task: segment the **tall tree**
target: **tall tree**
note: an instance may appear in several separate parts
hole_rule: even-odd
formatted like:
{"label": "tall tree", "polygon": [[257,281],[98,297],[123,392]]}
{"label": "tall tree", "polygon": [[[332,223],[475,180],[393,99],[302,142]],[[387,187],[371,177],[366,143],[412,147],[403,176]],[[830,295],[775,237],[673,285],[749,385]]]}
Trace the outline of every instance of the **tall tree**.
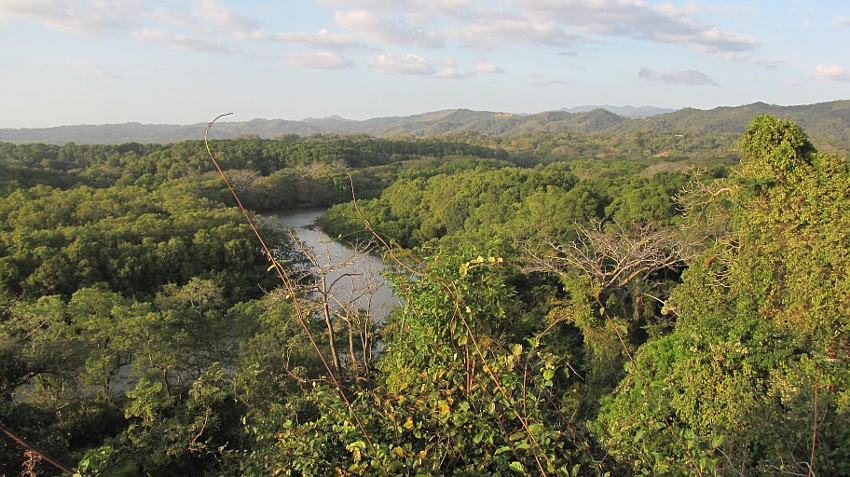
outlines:
{"label": "tall tree", "polygon": [[755,118],[740,142],[743,155],[739,172],[726,190],[731,195],[733,226],[729,235],[692,263],[665,308],[678,317],[674,333],[645,344],[638,352],[617,392],[603,406],[597,425],[613,455],[642,473],[670,472],[772,475],[850,475],[850,408],[847,391],[850,380],[850,343],[847,332],[850,327],[850,222],[850,170],[847,159],[817,153],[802,130],[792,122],[761,115]]}

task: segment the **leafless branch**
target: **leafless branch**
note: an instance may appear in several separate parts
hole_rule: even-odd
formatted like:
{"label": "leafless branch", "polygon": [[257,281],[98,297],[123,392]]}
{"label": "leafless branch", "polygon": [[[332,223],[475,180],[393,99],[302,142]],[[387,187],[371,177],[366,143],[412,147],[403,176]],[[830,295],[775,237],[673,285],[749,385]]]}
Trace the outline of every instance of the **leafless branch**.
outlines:
{"label": "leafless branch", "polygon": [[568,244],[549,243],[547,250],[541,253],[530,250],[529,270],[551,272],[564,276],[577,273],[590,279],[598,297],[605,297],[614,290],[624,287],[636,279],[647,279],[654,273],[665,270],[680,270],[693,255],[692,249],[679,235],[669,230],[657,230],[651,225],[637,225],[627,226],[614,222],[603,223],[599,220],[592,229],[576,223],[577,240]]}
{"label": "leafless branch", "polygon": [[[302,293],[314,299],[310,308],[314,314],[318,314],[324,322],[332,361],[336,369],[342,369],[345,365],[356,377],[370,368],[376,323],[380,318],[372,305],[374,295],[384,284],[366,257],[374,248],[374,244],[369,242],[356,243],[349,248],[332,242],[309,248],[293,236],[293,242],[305,259],[305,265],[302,270]],[[348,351],[344,354],[337,349],[336,338],[339,331],[346,332]]]}

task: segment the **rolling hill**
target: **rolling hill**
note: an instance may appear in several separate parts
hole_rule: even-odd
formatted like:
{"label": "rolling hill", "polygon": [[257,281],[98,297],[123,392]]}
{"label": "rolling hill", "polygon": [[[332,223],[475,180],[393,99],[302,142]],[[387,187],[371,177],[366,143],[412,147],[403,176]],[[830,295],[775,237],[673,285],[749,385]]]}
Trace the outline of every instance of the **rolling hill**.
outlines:
{"label": "rolling hill", "polygon": [[[384,117],[358,121],[339,117],[309,118],[299,121],[276,119],[254,119],[249,121],[217,123],[211,138],[230,138],[248,135],[270,138],[288,135],[309,136],[319,134],[364,134],[377,137],[400,137],[407,136],[430,137],[452,134],[472,133],[493,136],[513,136],[536,132],[571,132],[585,134],[616,135],[643,133],[704,134],[740,134],[755,114],[767,114],[795,120],[816,140],[832,149],[846,149],[850,143],[850,99],[808,105],[786,106],[771,105],[759,102],[735,107],[720,107],[708,110],[689,108],[649,116],[627,117],[600,107],[584,112],[551,111],[534,114],[521,114],[453,109],[400,117]],[[68,142],[113,144],[130,142],[151,143],[169,143],[202,137],[208,123],[201,122],[193,125],[154,125],[135,123],[67,126],[39,129],[0,129],[0,141],[14,143],[40,143],[63,144]]]}

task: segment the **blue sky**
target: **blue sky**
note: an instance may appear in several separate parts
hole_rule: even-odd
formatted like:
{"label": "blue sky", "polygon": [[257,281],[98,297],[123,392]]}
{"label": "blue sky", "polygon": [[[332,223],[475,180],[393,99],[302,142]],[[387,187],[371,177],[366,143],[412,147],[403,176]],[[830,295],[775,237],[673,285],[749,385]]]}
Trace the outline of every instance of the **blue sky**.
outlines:
{"label": "blue sky", "polygon": [[589,104],[710,108],[762,101],[786,106],[850,98],[850,1],[767,0],[750,2],[622,0],[232,0],[0,0],[0,127],[46,127],[63,125],[135,122],[154,124],[191,124],[208,121],[220,113],[234,112],[227,120],[292,119],[338,115],[351,119],[408,115],[453,108],[519,113],[532,113]]}

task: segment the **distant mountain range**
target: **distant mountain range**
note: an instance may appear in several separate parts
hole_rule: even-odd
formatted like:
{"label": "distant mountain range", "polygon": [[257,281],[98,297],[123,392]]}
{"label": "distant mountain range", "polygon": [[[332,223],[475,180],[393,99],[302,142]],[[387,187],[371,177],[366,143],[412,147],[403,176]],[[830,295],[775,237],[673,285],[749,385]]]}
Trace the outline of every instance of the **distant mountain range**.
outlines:
{"label": "distant mountain range", "polygon": [[620,107],[607,105],[586,105],[569,108],[562,108],[561,111],[572,113],[578,113],[589,112],[598,109],[603,109],[618,115],[629,118],[646,117],[669,113],[676,111],[676,109],[660,108],[649,106],[634,107],[629,105]]}
{"label": "distant mountain range", "polygon": [[[307,136],[319,134],[365,134],[377,137],[400,137],[409,136],[430,137],[454,134],[480,134],[494,136],[511,136],[537,132],[572,132],[586,134],[616,135],[637,133],[712,134],[741,134],[754,115],[767,114],[795,120],[813,138],[826,138],[831,149],[845,150],[850,144],[850,99],[808,105],[782,106],[757,103],[733,107],[720,107],[709,110],[692,109],[668,110],[651,107],[580,106],[576,108],[532,114],[518,114],[452,109],[402,117],[387,117],[364,120],[350,120],[336,116],[324,118],[307,118],[301,121],[257,119],[241,122],[218,122],[210,134],[210,138],[231,138],[248,135],[271,138],[289,135]],[[66,126],[38,129],[0,129],[0,142],[63,144],[69,142],[84,144],[100,143],[113,144],[130,142],[151,143],[168,143],[203,138],[207,122],[190,125],[152,125],[136,123]]]}

